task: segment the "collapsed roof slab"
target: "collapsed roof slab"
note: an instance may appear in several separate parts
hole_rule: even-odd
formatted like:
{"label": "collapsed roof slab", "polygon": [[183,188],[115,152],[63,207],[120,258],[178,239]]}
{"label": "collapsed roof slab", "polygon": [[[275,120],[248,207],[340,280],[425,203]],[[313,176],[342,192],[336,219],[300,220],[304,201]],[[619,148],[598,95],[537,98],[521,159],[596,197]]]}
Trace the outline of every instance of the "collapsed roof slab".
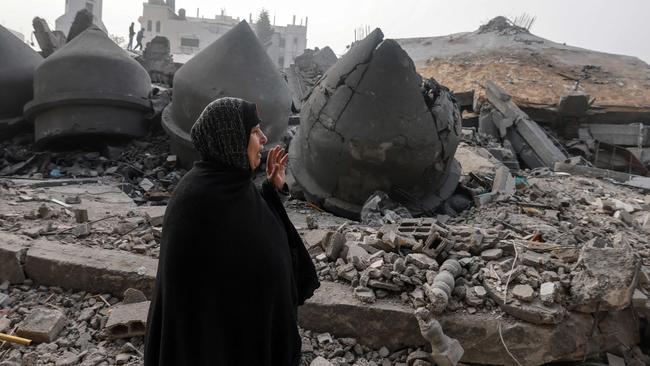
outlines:
{"label": "collapsed roof slab", "polygon": [[290,151],[292,172],[308,199],[339,215],[357,219],[363,203],[374,191],[381,190],[389,193],[416,213],[431,212],[454,192],[460,175],[460,168],[453,158],[457,145],[461,127],[459,110],[449,91],[432,80],[423,81],[407,54],[392,40],[383,40],[382,31],[378,29],[351,48],[349,52],[330,68],[309,95],[302,108],[300,128],[291,145]]}

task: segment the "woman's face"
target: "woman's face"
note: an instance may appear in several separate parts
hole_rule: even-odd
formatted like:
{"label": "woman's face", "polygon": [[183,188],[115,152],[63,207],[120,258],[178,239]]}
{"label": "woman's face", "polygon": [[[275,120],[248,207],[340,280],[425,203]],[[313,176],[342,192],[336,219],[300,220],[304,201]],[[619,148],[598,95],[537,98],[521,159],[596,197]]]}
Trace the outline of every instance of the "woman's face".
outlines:
{"label": "woman's face", "polygon": [[252,170],[256,169],[260,166],[262,153],[264,146],[264,144],[268,141],[266,136],[262,131],[259,124],[252,129],[249,137],[249,141],[247,149],[247,155],[250,166]]}

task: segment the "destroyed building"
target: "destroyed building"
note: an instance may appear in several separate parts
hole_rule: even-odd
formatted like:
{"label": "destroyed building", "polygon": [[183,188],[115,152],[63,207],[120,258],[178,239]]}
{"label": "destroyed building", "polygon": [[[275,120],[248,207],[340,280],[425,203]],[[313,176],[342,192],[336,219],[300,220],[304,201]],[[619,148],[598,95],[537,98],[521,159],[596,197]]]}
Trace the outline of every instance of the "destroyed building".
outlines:
{"label": "destroyed building", "polygon": [[242,21],[203,50],[180,68],[174,76],[174,95],[172,103],[166,108],[163,117],[163,125],[171,138],[172,149],[179,157],[182,164],[188,166],[199,157],[193,148],[189,134],[191,128],[205,107],[212,101],[221,97],[236,97],[248,100],[257,104],[263,130],[269,140],[269,147],[280,141],[287,128],[291,104],[291,96],[284,80],[246,21]]}
{"label": "destroyed building", "polygon": [[10,134],[11,130],[20,129],[23,119],[22,109],[27,102],[33,98],[33,85],[34,71],[39,64],[43,61],[42,57],[35,52],[30,47],[15,36],[7,29],[0,25],[0,54],[2,54],[0,61],[0,102],[0,139]]}
{"label": "destroyed building", "polygon": [[[464,120],[476,126],[479,114],[489,114],[489,109],[480,109],[486,99],[487,82],[492,81],[510,95],[514,103],[533,120],[565,140],[579,139],[582,144],[571,143],[572,152],[579,152],[598,167],[640,173],[636,165],[650,165],[649,144],[642,138],[650,121],[650,66],[637,58],[593,51],[558,43],[536,36],[526,29],[515,25],[504,17],[497,17],[475,31],[438,37],[401,39],[396,40],[414,60],[419,73],[426,77],[432,77],[447,86],[457,94],[466,95]],[[621,137],[609,138],[602,135]]]}
{"label": "destroyed building", "polygon": [[357,44],[340,60],[328,70],[311,92],[302,108],[300,128],[291,145],[291,170],[307,199],[336,214],[358,219],[363,204],[374,191],[388,192],[414,212],[432,212],[455,191],[460,172],[453,158],[460,133],[460,113],[449,92],[433,80],[424,81],[417,73],[408,55],[393,40],[384,40],[382,31],[378,29]]}
{"label": "destroyed building", "polygon": [[[487,77],[469,90],[453,86],[460,78],[445,79],[445,64],[435,79],[455,90],[453,95],[440,84],[418,75],[426,65],[403,40],[386,40],[378,29],[330,67],[322,66],[323,77],[304,98],[299,131],[291,144],[291,172],[310,202],[290,196],[284,204],[315,265],[322,286],[297,312],[305,366],[373,365],[420,366],[470,364],[493,365],[650,365],[650,178],[590,166],[572,156],[581,147],[564,145],[552,136],[561,132],[535,114],[514,88],[526,80]],[[238,80],[247,91],[255,84],[246,77],[264,75],[264,90],[287,108],[261,118],[277,123],[277,131],[285,129],[291,101],[279,74],[269,71],[247,27],[241,24],[243,34],[222,36],[236,40],[218,45],[175,79],[173,104],[166,109],[165,128],[123,145],[93,146],[77,151],[84,127],[94,117],[126,106],[115,101],[96,103],[97,93],[85,89],[87,108],[77,104],[79,92],[61,94],[70,83],[63,76],[39,79],[37,70],[35,101],[55,100],[52,116],[43,111],[45,126],[51,121],[74,121],[78,113],[90,111],[88,119],[78,120],[80,135],[59,135],[67,150],[53,151],[33,146],[35,133],[27,132],[10,139],[0,133],[0,366],[37,365],[74,366],[142,365],[147,314],[158,265],[166,205],[185,169],[179,166],[174,140],[186,134],[203,107],[197,102],[241,90],[231,88]],[[400,198],[415,213],[429,203],[427,193],[443,197],[440,189],[417,196],[419,189],[402,182],[438,183],[452,191],[465,190],[474,200],[471,208],[453,214],[420,211],[422,218],[407,218],[404,207],[386,214],[377,226],[326,213],[353,216],[367,197],[385,197],[377,188]],[[604,144],[624,145],[636,138],[646,141],[645,126],[639,132],[624,124],[616,134],[583,116],[591,134]],[[540,45],[527,31],[496,20],[467,37],[516,37],[515,44]],[[113,79],[134,72],[148,88],[132,87],[144,96],[150,87],[145,72],[104,46],[124,68],[104,66],[103,71]],[[59,57],[87,68],[105,64],[99,51],[92,52],[97,58],[61,49],[45,60],[56,64]],[[91,29],[64,47],[72,47],[90,34],[100,47],[107,38]],[[79,78],[92,87],[105,84],[92,71]],[[585,106],[584,97],[572,98],[569,92],[566,104]],[[480,65],[469,51],[467,68]],[[168,99],[151,97],[159,109]],[[45,77],[62,70],[49,65]],[[526,92],[539,94],[547,92],[538,86]],[[261,74],[241,60],[251,60]],[[527,61],[507,67],[529,67]],[[18,60],[36,60],[31,53]],[[431,42],[436,53],[446,50]],[[227,63],[225,53],[239,63]],[[307,56],[306,69],[315,67]],[[599,102],[588,102],[590,112]]]}
{"label": "destroyed building", "polygon": [[147,131],[145,116],[152,110],[149,96],[151,81],[146,71],[136,61],[132,59],[102,31],[95,27],[88,29],[49,57],[37,67],[34,78],[34,99],[25,106],[25,116],[34,122],[34,140],[41,145],[76,146],[97,143],[106,144],[112,141],[144,136]]}

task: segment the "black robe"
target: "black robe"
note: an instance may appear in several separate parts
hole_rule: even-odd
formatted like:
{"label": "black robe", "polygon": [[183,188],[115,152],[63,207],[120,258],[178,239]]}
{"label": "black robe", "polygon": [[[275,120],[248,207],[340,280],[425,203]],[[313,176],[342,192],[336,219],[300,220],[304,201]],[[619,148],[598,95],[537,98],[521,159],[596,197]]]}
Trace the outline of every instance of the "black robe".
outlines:
{"label": "black robe", "polygon": [[310,297],[319,285],[315,269],[298,233],[290,222],[276,190],[268,182],[263,185],[261,193],[253,185],[251,172],[226,171],[217,164],[198,161],[178,185],[166,211],[156,283],[148,318],[144,366],[245,366],[298,366],[301,358],[301,341],[297,327],[297,307]]}

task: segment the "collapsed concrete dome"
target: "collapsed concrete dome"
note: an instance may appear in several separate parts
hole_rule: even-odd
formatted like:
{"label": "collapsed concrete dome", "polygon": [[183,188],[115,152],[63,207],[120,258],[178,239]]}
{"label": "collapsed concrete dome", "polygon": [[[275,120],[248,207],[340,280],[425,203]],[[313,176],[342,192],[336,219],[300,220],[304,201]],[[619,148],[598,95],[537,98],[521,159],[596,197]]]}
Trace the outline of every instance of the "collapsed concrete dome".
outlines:
{"label": "collapsed concrete dome", "polygon": [[256,103],[262,123],[261,127],[269,139],[268,146],[280,141],[287,128],[291,105],[291,98],[288,88],[279,71],[269,57],[258,39],[246,21],[242,21],[191,59],[176,72],[173,82],[174,92],[172,103],[168,105],[163,114],[163,125],[171,138],[171,148],[185,167],[199,158],[192,145],[189,133],[193,125],[205,107],[214,100],[223,97],[237,97]]}
{"label": "collapsed concrete dome", "polygon": [[34,122],[35,140],[38,144],[53,147],[64,147],[96,143],[105,143],[144,136],[147,131],[145,115],[151,111],[151,103],[149,97],[151,82],[146,70],[131,58],[102,31],[95,26],[85,31],[45,60],[36,70],[34,80],[34,100],[25,105],[25,115]]}
{"label": "collapsed concrete dome", "polygon": [[394,40],[383,40],[381,29],[377,29],[359,42],[328,71],[314,88],[302,108],[300,128],[291,145],[291,169],[296,181],[303,189],[307,199],[338,215],[358,219],[362,204],[376,190],[385,191],[416,214],[430,213],[454,193],[460,176],[459,164],[453,159],[462,125],[459,110],[449,91],[432,80],[423,81],[416,71],[413,62]]}
{"label": "collapsed concrete dome", "polygon": [[32,99],[33,93],[33,78],[35,69],[44,59],[26,44],[22,42],[7,29],[0,26],[0,59],[0,139],[4,135],[3,131],[17,127],[23,116],[23,108],[26,103]]}

